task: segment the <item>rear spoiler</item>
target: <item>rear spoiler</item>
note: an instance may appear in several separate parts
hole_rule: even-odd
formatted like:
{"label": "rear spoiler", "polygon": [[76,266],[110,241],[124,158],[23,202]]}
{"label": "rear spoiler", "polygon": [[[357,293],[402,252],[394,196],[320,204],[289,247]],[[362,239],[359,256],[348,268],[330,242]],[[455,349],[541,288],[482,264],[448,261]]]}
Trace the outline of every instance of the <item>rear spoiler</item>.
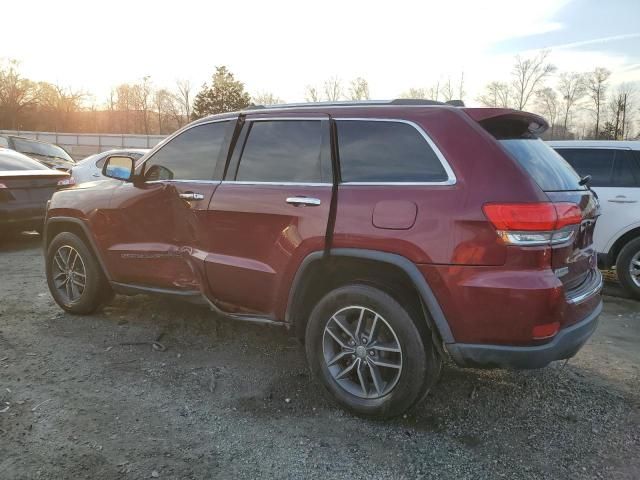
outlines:
{"label": "rear spoiler", "polygon": [[504,108],[463,108],[463,111],[490,133],[497,138],[517,138],[525,136],[536,136],[540,135],[550,127],[545,119],[539,115],[528,112]]}

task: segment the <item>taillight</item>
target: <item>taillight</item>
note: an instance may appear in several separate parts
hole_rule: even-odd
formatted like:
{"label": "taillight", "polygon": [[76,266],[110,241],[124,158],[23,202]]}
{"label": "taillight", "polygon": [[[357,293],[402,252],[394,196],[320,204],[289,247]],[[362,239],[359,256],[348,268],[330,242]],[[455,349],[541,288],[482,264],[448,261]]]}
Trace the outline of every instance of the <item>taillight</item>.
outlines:
{"label": "taillight", "polygon": [[8,188],[5,184],[1,183],[0,184],[0,189],[6,189]]}
{"label": "taillight", "polygon": [[577,204],[565,202],[554,203],[548,202],[540,203],[511,203],[503,204],[491,203],[483,205],[483,211],[488,219],[496,229],[499,236],[507,244],[526,246],[558,244],[570,241],[575,233],[574,225],[579,225],[582,220],[582,212]]}
{"label": "taillight", "polygon": [[70,187],[75,185],[76,183],[74,178],[70,176],[70,177],[62,179],[57,182],[57,186],[60,187]]}
{"label": "taillight", "polygon": [[550,338],[556,335],[560,328],[560,323],[556,321],[556,322],[533,326],[532,335],[533,339],[538,340],[542,340]]}

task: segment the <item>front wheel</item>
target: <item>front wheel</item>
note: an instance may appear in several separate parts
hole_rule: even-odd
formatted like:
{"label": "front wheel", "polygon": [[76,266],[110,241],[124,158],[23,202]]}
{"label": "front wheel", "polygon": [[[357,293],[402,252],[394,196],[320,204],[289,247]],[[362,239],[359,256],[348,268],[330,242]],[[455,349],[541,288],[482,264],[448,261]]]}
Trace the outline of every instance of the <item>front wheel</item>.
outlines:
{"label": "front wheel", "polygon": [[616,272],[619,280],[627,292],[636,299],[640,299],[640,238],[635,238],[627,243],[620,251],[616,264]]}
{"label": "front wheel", "polygon": [[46,273],[48,286],[54,299],[59,306],[70,313],[81,314],[88,314],[93,312],[110,297],[111,289],[96,259],[82,239],[70,232],[64,232],[59,234],[52,240],[47,249],[46,260]]}
{"label": "front wheel", "polygon": [[441,360],[424,328],[418,328],[417,322],[425,320],[411,317],[407,310],[392,297],[381,290],[365,285],[348,285],[332,291],[325,296],[313,310],[306,331],[306,346],[308,362],[315,377],[319,379],[334,399],[345,408],[359,415],[385,418],[400,415],[421,400],[437,379],[441,368]]}

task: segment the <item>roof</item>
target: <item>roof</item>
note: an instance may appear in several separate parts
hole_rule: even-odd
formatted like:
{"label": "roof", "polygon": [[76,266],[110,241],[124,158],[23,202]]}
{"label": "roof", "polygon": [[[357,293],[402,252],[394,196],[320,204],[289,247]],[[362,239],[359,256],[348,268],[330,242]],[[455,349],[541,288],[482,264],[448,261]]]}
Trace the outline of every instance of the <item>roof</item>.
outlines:
{"label": "roof", "polygon": [[636,150],[640,150],[640,141],[627,141],[605,140],[566,140],[560,141],[556,140],[547,142],[550,146],[568,148],[626,148]]}

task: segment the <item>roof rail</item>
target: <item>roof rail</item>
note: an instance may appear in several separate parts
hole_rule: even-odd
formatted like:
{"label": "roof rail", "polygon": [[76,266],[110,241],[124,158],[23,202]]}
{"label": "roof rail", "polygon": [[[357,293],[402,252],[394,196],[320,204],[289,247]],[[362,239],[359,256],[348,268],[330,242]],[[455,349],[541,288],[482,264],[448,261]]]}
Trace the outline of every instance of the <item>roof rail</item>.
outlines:
{"label": "roof rail", "polygon": [[246,108],[246,110],[252,110],[270,108],[279,109],[290,108],[313,107],[353,106],[399,105],[422,105],[426,106],[433,105],[465,106],[463,102],[459,100],[451,100],[447,102],[443,102],[425,99],[398,98],[390,100],[369,100],[347,101],[330,101],[280,104],[264,105],[252,105]]}

